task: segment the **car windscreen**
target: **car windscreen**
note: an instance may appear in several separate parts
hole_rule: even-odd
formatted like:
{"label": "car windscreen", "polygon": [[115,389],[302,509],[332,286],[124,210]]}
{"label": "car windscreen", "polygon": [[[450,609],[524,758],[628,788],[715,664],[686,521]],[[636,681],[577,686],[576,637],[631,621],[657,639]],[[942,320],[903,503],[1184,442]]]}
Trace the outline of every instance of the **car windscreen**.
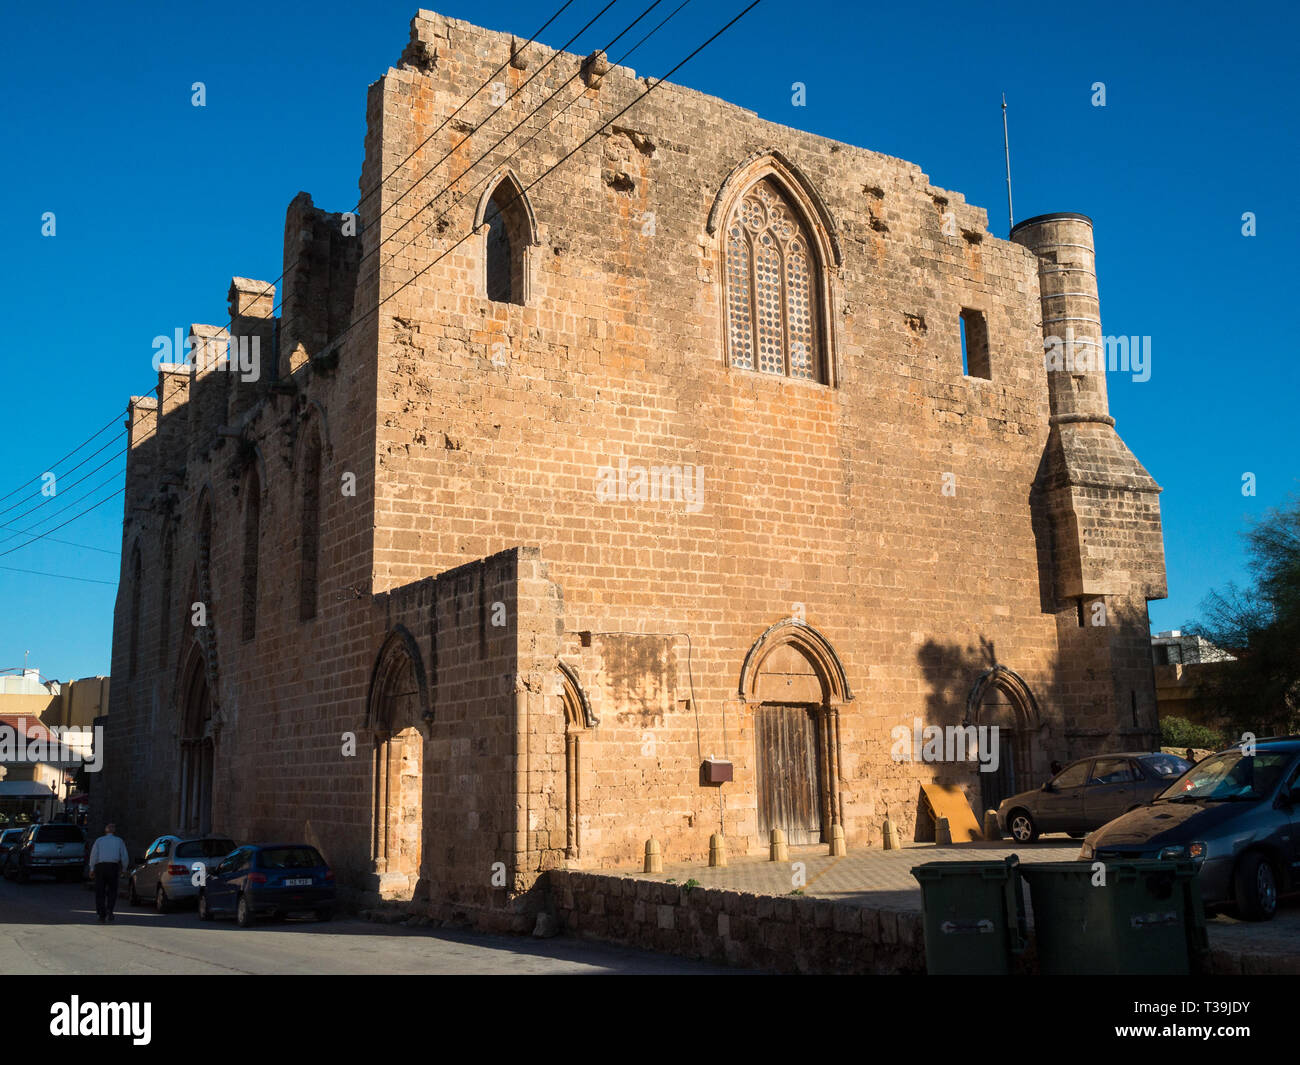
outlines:
{"label": "car windscreen", "polygon": [[5,830],[0,836],[0,844],[10,844],[15,843],[22,836],[22,830]]}
{"label": "car windscreen", "polygon": [[221,858],[235,850],[236,846],[232,840],[215,838],[183,842],[177,845],[174,854],[176,858],[186,859],[201,858]]}
{"label": "car windscreen", "polygon": [[1178,756],[1167,754],[1154,754],[1141,759],[1144,765],[1158,777],[1172,780],[1182,775],[1191,767],[1192,763]]}
{"label": "car windscreen", "polygon": [[293,847],[267,848],[259,852],[258,863],[260,868],[271,870],[284,869],[300,869],[321,867],[326,864],[315,848],[304,846]]}
{"label": "car windscreen", "polygon": [[1257,752],[1250,756],[1239,750],[1232,750],[1210,757],[1193,767],[1158,796],[1161,800],[1194,800],[1227,801],[1257,800],[1268,796],[1276,786],[1293,756],[1291,752]]}
{"label": "car windscreen", "polygon": [[84,838],[80,829],[71,825],[46,825],[39,829],[36,842],[43,843],[65,844],[70,843],[84,843]]}

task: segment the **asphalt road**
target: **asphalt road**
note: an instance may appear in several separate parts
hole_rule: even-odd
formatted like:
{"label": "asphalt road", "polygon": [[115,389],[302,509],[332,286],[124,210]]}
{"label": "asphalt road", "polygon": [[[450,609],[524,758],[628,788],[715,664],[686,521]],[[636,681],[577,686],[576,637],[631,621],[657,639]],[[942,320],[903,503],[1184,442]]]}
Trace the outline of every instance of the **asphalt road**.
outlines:
{"label": "asphalt road", "polygon": [[192,907],[163,915],[119,901],[114,923],[100,925],[95,914],[93,892],[84,886],[36,879],[25,885],[0,879],[0,975],[264,974],[348,974],[371,975],[432,974],[696,974],[737,973],[688,960],[562,937],[543,940],[437,929],[410,929],[341,917],[327,924],[308,921],[265,922],[244,930],[230,920],[201,923]]}

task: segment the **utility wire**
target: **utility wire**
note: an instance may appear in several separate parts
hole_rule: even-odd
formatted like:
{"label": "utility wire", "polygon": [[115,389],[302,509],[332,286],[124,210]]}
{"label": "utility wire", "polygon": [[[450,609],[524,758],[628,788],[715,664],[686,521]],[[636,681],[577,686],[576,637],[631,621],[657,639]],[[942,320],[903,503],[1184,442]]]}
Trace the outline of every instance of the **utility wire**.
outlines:
{"label": "utility wire", "polygon": [[[384,186],[416,152],[452,120],[509,65],[509,59],[498,67],[488,79],[481,84],[422,142],[385,177],[382,173],[382,161],[380,166],[381,174],[380,180],[361,196],[351,213],[355,214],[366,201]],[[575,1],[567,0],[533,34],[519,50],[527,47]],[[274,291],[276,284],[301,262],[301,258],[295,258],[294,262],[287,267],[253,299],[259,299]],[[399,202],[410,192],[409,188],[396,197],[392,206]],[[276,307],[283,304],[276,304],[264,318],[273,318]],[[234,325],[236,316],[231,316],[226,329]],[[506,105],[506,100],[497,109]]]}
{"label": "utility wire", "polygon": [[[689,53],[666,73],[651,84],[633,100],[604,122],[572,149],[521,190],[516,192],[512,189],[515,199],[519,200],[557,170],[561,166],[589,144],[615,121],[622,116],[647,97],[678,70],[716,40],[762,1],[752,0],[749,4],[702,43]],[[467,234],[460,238],[446,250],[400,285],[389,295],[378,300],[373,308],[369,309],[351,323],[332,341],[325,345],[326,350],[333,348],[353,329],[362,323],[373,313],[377,313],[379,308],[412,283],[467,240],[473,234]],[[105,498],[100,500],[85,510],[80,512],[59,525],[36,536],[26,544],[22,544],[4,551],[0,551],[0,558],[38,540],[46,538],[49,534],[91,512],[118,495],[122,494],[125,490],[125,486]],[[661,27],[658,26],[638,42],[623,58],[637,48]],[[674,16],[681,8],[680,6],[662,22],[661,26]],[[154,429],[142,436],[140,443],[158,430]],[[20,535],[25,535],[32,530],[25,530]],[[63,511],[57,511],[49,517],[57,515]],[[652,4],[646,13],[656,5]],[[102,487],[102,483],[92,491]],[[632,25],[641,19],[637,18]],[[533,112],[540,110],[540,106]]]}
{"label": "utility wire", "polygon": [[69,580],[113,586],[117,585],[118,581],[88,578],[64,574],[33,570],[7,566],[0,566],[0,570],[30,575]]}
{"label": "utility wire", "polygon": [[[401,193],[383,210],[379,216],[381,218],[400,202],[421,182],[431,174],[445,159],[449,157],[476,132],[497,114],[513,99],[536,77],[562,54],[569,45],[588,29],[614,5],[618,0],[610,0],[605,6],[576,33],[569,38],[561,48],[555,51],[553,55],[518,88],[499,105],[463,139],[449,152],[423,174],[410,186]],[[363,193],[353,210],[357,211],[365,202],[384,186],[385,182],[389,180],[434,137],[463,111],[465,107],[498,77],[512,61],[508,59],[494,70],[492,74],[458,105],[454,111],[443,119],[433,131],[429,134],[399,163],[391,170],[387,176],[382,178],[368,190]],[[516,54],[533,43],[539,35],[547,29],[566,9],[572,5],[573,0],[566,0],[528,39],[524,44],[515,50]],[[126,412],[120,412],[106,425],[81,444],[55,463],[54,466],[70,457],[116,422]],[[262,291],[256,298],[258,299],[274,290],[276,283],[284,278],[290,269],[298,264],[298,259],[293,264],[283,272]],[[0,496],[0,502],[19,492],[29,484],[40,479],[42,475],[38,475],[18,487],[4,496]],[[273,318],[277,308],[282,307],[283,301],[273,306],[268,314],[260,316],[264,319]],[[27,500],[23,500],[0,511],[0,514],[7,513]],[[392,234],[372,250],[371,254],[394,236]],[[539,105],[525,119],[540,110],[550,99]],[[226,329],[234,325],[235,316],[232,316]],[[0,522],[0,528],[8,528],[13,527]],[[33,499],[37,496],[34,494],[26,499]],[[119,434],[114,440],[125,434]],[[639,18],[630,25],[635,25]],[[461,173],[456,180],[465,174]],[[655,0],[656,4],[661,0]],[[41,503],[38,507],[45,504]]]}
{"label": "utility wire", "polygon": [[[84,441],[50,466],[46,472],[50,472],[61,463],[75,454],[113,425],[126,413],[123,407],[109,422],[94,433]],[[45,474],[39,474],[0,497],[0,502],[23,490],[29,484],[41,479]]]}
{"label": "utility wire", "polygon": [[[647,88],[632,101],[598,127],[574,148],[525,187],[514,192],[514,199],[506,207],[519,200],[587,145],[610,125],[651,93],[669,77],[698,54],[757,5],[762,0],[752,0],[745,8]],[[473,234],[466,234],[460,238],[445,251],[415,273],[388,295],[378,300],[376,304],[342,331],[334,341],[326,345],[327,349],[336,346],[349,331],[363,322],[370,315],[416,280],[467,240]]]}
{"label": "utility wire", "polygon": [[10,554],[46,537],[50,534],[93,511],[115,497],[125,492],[125,485],[98,502],[44,533],[40,534],[27,543],[18,545],[5,551],[0,551],[0,557]]}
{"label": "utility wire", "polygon": [[[384,244],[393,239],[423,211],[429,208],[457,181],[475,167],[525,122],[539,112],[580,75],[581,67],[558,88],[551,93],[517,123],[514,127],[501,137],[489,148],[468,165],[462,173],[453,178],[433,200],[419,208],[414,214],[369,252],[363,255],[358,265],[371,255],[376,253]],[[444,161],[450,157],[497,114],[505,104],[500,107],[471,130],[432,166],[413,182],[406,192],[410,192],[432,174]],[[564,53],[564,49],[578,36],[598,20],[618,0],[612,0],[560,49],[557,51],[512,94],[512,98],[522,92],[525,87]],[[663,0],[654,0],[650,7],[601,50],[605,51]],[[391,204],[376,220],[377,222],[395,204]]]}
{"label": "utility wire", "polygon": [[[88,455],[75,465],[68,470],[63,472],[60,476],[65,477],[79,468],[92,458],[101,453],[102,451],[111,446],[127,434],[124,430],[116,436],[110,439],[107,443]],[[56,490],[55,495],[47,495],[43,488],[34,493],[30,496],[24,498],[6,508],[0,511],[0,516],[27,502],[40,496],[45,496],[45,503],[54,498],[57,493],[57,479],[55,480]],[[46,504],[43,502],[32,508],[33,511]],[[0,523],[0,528],[6,528],[11,526],[4,523]],[[78,483],[74,480],[73,484]],[[125,452],[119,452],[120,455]],[[25,516],[21,514],[19,517]]]}
{"label": "utility wire", "polygon": [[[397,232],[435,202],[503,141],[517,130],[530,118],[575,80],[581,73],[580,68],[532,112],[526,116],[452,181],[436,196],[401,227],[383,241],[381,245],[396,236]],[[495,174],[500,167],[493,170],[457,195],[453,202],[437,217],[390,255],[381,265],[379,269],[391,262],[395,257],[425,234],[465,200],[467,196]],[[561,117],[579,100],[585,96],[585,88],[548,120],[540,126],[505,157],[502,166],[510,161],[552,123]],[[681,10],[689,0],[683,0],[682,4],[632,47],[610,65],[618,66],[648,39]],[[606,46],[605,51],[615,43],[656,7],[661,0],[656,0],[641,15]]]}
{"label": "utility wire", "polygon": [[[609,0],[602,9],[558,49],[553,52],[552,56],[535,71],[513,92],[485,118],[481,122],[466,133],[463,139],[459,141],[441,157],[426,171],[409,186],[397,200],[385,207],[375,219],[376,223],[382,219],[392,208],[396,206],[400,199],[411,192],[438,168],[443,162],[452,157],[459,148],[468,142],[470,138],[481,129],[504,108],[508,102],[518,96],[537,77],[561,56],[565,54],[565,50],[580,36],[605,14],[619,0]],[[407,161],[439,131],[435,130],[414,150],[407,157]],[[553,96],[553,94],[533,109],[533,113],[540,111]],[[390,237],[386,238],[384,242],[396,235],[408,223],[404,223]],[[472,169],[484,156],[480,156],[477,160],[466,169]],[[362,256],[362,261],[376,250],[377,248]],[[440,131],[449,119],[443,122],[438,128]],[[655,0],[656,4],[662,0]],[[390,174],[390,178],[395,175]],[[627,32],[626,28],[623,32]]]}

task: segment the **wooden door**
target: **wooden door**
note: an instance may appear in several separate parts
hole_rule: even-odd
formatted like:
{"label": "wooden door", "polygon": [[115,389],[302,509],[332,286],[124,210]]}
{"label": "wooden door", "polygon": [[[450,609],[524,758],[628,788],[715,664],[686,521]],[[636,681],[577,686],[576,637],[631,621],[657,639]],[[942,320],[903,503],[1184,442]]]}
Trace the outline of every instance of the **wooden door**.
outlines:
{"label": "wooden door", "polygon": [[758,819],[759,840],[766,841],[772,828],[784,829],[789,844],[811,844],[821,841],[821,787],[817,739],[818,731],[814,708],[800,705],[763,704],[755,712]]}

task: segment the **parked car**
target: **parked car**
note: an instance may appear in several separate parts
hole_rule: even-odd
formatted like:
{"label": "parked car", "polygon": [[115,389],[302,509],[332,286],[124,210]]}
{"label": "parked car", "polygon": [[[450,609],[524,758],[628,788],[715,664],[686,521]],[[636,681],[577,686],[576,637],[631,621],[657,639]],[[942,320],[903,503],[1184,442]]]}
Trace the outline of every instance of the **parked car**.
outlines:
{"label": "parked car", "polygon": [[33,824],[23,831],[18,841],[5,856],[3,871],[5,878],[25,882],[34,874],[51,875],[60,880],[78,880],[82,878],[88,854],[88,848],[84,831],[73,824]]}
{"label": "parked car", "polygon": [[1270,920],[1275,914],[1279,895],[1300,891],[1300,736],[1257,741],[1252,749],[1230,748],[1199,762],[1158,795],[1152,805],[1120,817],[1085,838],[1080,857],[1084,860],[1116,861],[1146,858],[1189,860],[1198,864],[1201,896],[1207,906],[1233,905],[1246,920]]}
{"label": "parked car", "polygon": [[1064,832],[1080,837],[1132,809],[1145,805],[1190,767],[1191,763],[1175,755],[1160,753],[1126,753],[1090,756],[1071,763],[1038,790],[1020,793],[1002,801],[997,810],[999,830],[1021,843],[1034,842],[1042,832]]}
{"label": "parked car", "polygon": [[158,913],[167,912],[175,903],[197,899],[200,888],[195,882],[198,867],[202,868],[201,882],[221,860],[237,848],[234,840],[218,836],[194,837],[166,835],[155,840],[128,873],[128,897],[132,905],[153,904]]}
{"label": "parked car", "polygon": [[23,829],[18,828],[0,830],[0,869],[2,869],[8,854],[13,847],[16,846],[23,833]]}
{"label": "parked car", "polygon": [[335,874],[317,850],[308,844],[295,844],[244,845],[225,857],[209,875],[199,893],[198,912],[201,920],[212,920],[215,916],[233,914],[241,926],[250,926],[261,915],[282,917],[295,913],[310,912],[323,922],[332,918],[336,902]]}

